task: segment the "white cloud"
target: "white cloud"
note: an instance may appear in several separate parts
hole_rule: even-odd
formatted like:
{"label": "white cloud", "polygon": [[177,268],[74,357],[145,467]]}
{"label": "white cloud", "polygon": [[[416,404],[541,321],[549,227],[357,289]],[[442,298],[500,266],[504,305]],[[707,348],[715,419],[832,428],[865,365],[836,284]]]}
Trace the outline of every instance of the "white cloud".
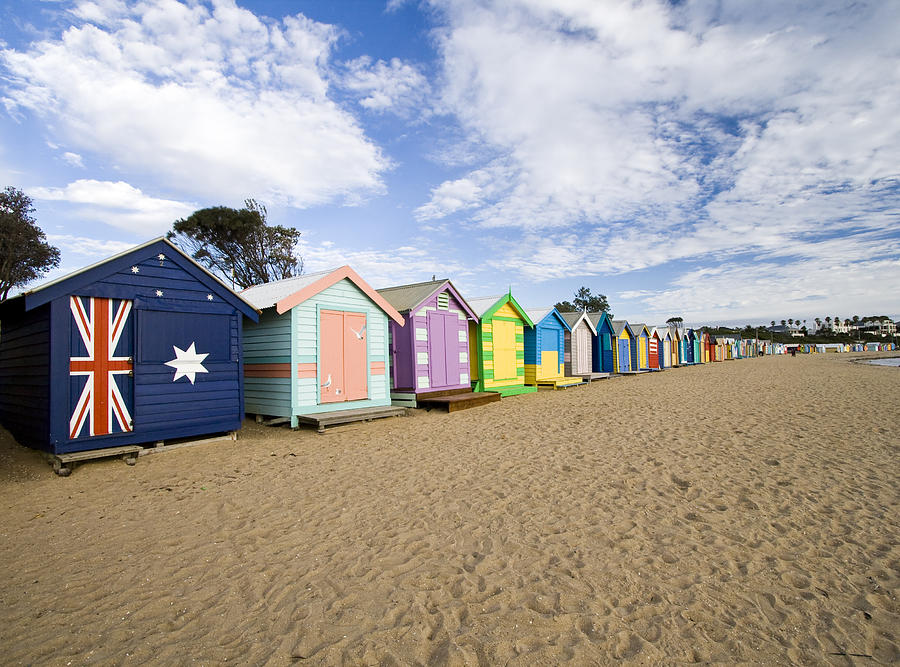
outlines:
{"label": "white cloud", "polygon": [[62,156],[62,160],[67,164],[71,166],[80,168],[84,168],[84,165],[82,156],[76,153],[70,152],[64,152]]}
{"label": "white cloud", "polygon": [[382,60],[374,61],[368,56],[362,56],[345,64],[347,70],[341,84],[361,97],[359,104],[367,109],[380,112],[390,110],[403,115],[409,113],[415,105],[423,100],[430,93],[430,87],[426,79],[415,66],[395,58],[387,62]]}
{"label": "white cloud", "polygon": [[435,274],[438,278],[453,277],[454,282],[470,274],[462,262],[432,251],[423,245],[405,246],[384,250],[375,248],[353,249],[341,247],[331,241],[311,242],[304,239],[300,242],[299,253],[304,259],[304,272],[311,273],[334,268],[348,264],[372,286],[378,288],[429,280]]}
{"label": "white cloud", "polygon": [[75,205],[81,216],[135,233],[139,236],[158,235],[166,232],[175,220],[189,215],[198,208],[196,204],[152,197],[127,183],[79,179],[62,188],[38,187],[28,189],[27,194],[37,200],[60,201]]}
{"label": "white cloud", "polygon": [[106,0],[76,4],[74,13],[81,21],[64,32],[60,39],[37,42],[24,50],[5,49],[1,54],[9,79],[3,102],[12,114],[30,112],[43,118],[59,142],[105,157],[110,165],[135,178],[146,174],[190,198],[218,200],[249,196],[300,207],[321,204],[383,189],[380,174],[391,165],[355,120],[328,97],[328,62],[339,31],[298,14],[276,22],[265,22],[228,0],[184,4],[171,0],[151,0],[135,4]]}
{"label": "white cloud", "polygon": [[83,258],[99,260],[107,258],[134,248],[134,243],[123,242],[79,236],[68,234],[48,234],[47,238],[49,242],[59,248],[64,258],[68,258],[69,255],[74,254]]}

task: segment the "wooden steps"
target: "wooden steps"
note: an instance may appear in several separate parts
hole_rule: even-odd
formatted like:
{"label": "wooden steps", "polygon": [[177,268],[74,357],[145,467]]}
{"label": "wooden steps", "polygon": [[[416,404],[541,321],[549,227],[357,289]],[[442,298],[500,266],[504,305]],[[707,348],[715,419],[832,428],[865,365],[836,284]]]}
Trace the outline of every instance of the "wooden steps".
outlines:
{"label": "wooden steps", "polygon": [[576,377],[580,377],[584,382],[590,382],[599,380],[603,379],[607,379],[610,377],[610,373],[604,372],[592,372],[590,373],[580,374],[576,374]]}
{"label": "wooden steps", "polygon": [[138,456],[143,447],[136,445],[131,445],[67,453],[55,454],[49,454],[48,456],[56,474],[60,476],[69,476],[75,463],[102,458],[117,456],[121,456],[127,465],[135,465]]}
{"label": "wooden steps", "polygon": [[546,378],[536,380],[538,388],[545,388],[560,389],[587,384],[581,377],[556,377],[554,378]]}
{"label": "wooden steps", "polygon": [[316,426],[319,434],[324,433],[327,426],[364,421],[371,421],[375,419],[396,416],[406,415],[406,408],[390,406],[377,407],[343,410],[296,416],[298,423]]}
{"label": "wooden steps", "polygon": [[453,412],[478,406],[501,401],[501,394],[497,392],[474,392],[462,390],[464,391],[457,393],[450,393],[448,392],[438,396],[433,396],[429,394],[427,398],[423,398],[421,394],[417,400],[419,407],[429,409],[433,407],[439,407],[444,408],[449,412]]}

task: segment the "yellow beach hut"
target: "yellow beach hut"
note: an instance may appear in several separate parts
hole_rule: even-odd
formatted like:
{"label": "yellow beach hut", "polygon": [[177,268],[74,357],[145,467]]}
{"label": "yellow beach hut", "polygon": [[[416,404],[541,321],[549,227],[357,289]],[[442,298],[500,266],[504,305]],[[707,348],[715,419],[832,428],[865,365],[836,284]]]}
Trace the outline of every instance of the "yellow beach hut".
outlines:
{"label": "yellow beach hut", "polygon": [[533,322],[510,293],[501,296],[484,297],[468,300],[469,305],[479,318],[477,322],[469,321],[469,352],[473,391],[497,391],[503,396],[536,392],[538,387],[525,385],[524,327],[533,327]]}

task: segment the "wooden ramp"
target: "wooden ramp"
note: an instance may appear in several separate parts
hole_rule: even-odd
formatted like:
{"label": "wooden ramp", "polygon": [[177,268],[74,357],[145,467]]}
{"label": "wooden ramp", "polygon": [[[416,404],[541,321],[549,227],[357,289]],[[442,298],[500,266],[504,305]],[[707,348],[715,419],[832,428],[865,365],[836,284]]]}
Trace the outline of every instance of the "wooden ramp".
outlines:
{"label": "wooden ramp", "polygon": [[137,458],[143,447],[137,445],[125,446],[58,454],[49,454],[48,457],[57,475],[62,476],[67,476],[71,474],[74,464],[85,461],[116,456],[121,456],[127,465],[135,465]]}
{"label": "wooden ramp", "polygon": [[610,377],[610,373],[604,372],[590,372],[592,373],[579,374],[576,376],[581,378],[585,382],[590,382],[599,380],[603,379],[607,379]]}
{"label": "wooden ramp", "polygon": [[475,407],[501,400],[501,394],[497,392],[474,392],[464,389],[438,391],[419,394],[417,398],[417,406],[428,409],[435,407],[445,408],[448,413]]}
{"label": "wooden ramp", "polygon": [[536,381],[538,388],[562,389],[582,385],[587,383],[580,377],[565,377],[561,376],[559,377],[538,379]]}
{"label": "wooden ramp", "polygon": [[364,421],[371,421],[375,419],[396,416],[406,415],[406,408],[391,406],[343,410],[313,414],[301,415],[296,416],[298,423],[316,426],[319,434],[324,433],[327,426]]}

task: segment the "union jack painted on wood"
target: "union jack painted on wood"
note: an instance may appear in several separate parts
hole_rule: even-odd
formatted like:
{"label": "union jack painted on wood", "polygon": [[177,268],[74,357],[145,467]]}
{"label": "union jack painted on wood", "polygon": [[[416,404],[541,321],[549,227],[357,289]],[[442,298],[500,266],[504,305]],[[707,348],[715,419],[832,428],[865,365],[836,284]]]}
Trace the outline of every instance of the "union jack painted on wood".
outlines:
{"label": "union jack painted on wood", "polygon": [[133,367],[131,352],[133,345],[129,320],[132,308],[132,300],[70,296],[70,308],[74,321],[69,372],[74,403],[69,422],[70,438],[74,438],[132,431],[133,427],[129,406],[132,391],[130,377]]}

